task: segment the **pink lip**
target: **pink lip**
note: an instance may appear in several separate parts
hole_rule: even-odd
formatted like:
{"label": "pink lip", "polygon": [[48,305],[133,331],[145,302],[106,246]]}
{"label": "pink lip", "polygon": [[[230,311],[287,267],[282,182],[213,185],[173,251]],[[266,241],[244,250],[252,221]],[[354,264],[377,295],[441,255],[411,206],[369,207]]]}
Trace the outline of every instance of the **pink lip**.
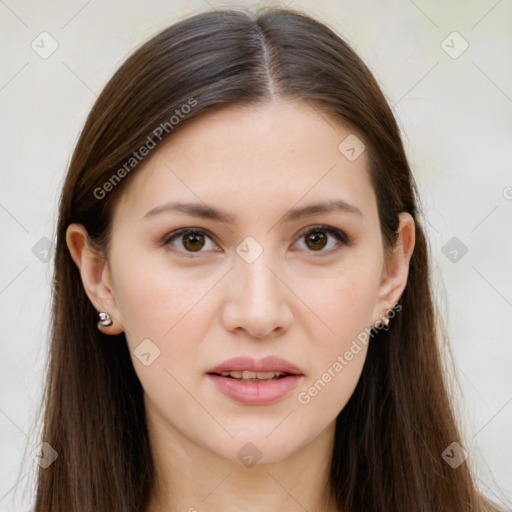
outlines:
{"label": "pink lip", "polygon": [[290,375],[278,379],[258,382],[244,382],[228,377],[212,374],[207,375],[212,380],[219,390],[227,396],[245,405],[260,405],[269,404],[277,401],[289,393],[304,377],[303,375]]}
{"label": "pink lip", "polygon": [[[259,360],[247,357],[238,357],[230,359],[210,370],[207,374],[221,392],[234,400],[246,405],[261,405],[273,403],[287,395],[304,377],[302,370],[294,364],[276,356],[268,356]],[[263,372],[278,371],[289,375],[273,380],[255,382],[245,382],[228,377],[224,377],[218,374],[230,371],[242,371]]]}
{"label": "pink lip", "polygon": [[304,375],[301,369],[288,361],[276,356],[268,356],[258,360],[247,356],[242,357],[236,357],[225,361],[207,372],[209,374],[215,373],[219,374],[223,372],[236,371],[268,372],[273,371],[277,371],[294,375]]}

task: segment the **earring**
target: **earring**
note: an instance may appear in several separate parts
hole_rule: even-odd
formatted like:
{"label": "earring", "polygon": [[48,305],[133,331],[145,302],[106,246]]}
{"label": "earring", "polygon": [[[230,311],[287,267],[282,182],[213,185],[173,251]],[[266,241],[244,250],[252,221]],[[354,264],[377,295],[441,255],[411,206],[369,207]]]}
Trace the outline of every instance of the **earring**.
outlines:
{"label": "earring", "polygon": [[[389,325],[390,321],[389,317],[389,313],[386,311],[384,315],[381,318],[381,319],[376,322],[373,327],[377,329],[382,329],[388,331],[389,329]],[[381,323],[380,324],[380,325],[377,324]]]}
{"label": "earring", "polygon": [[101,332],[102,327],[104,327],[112,325],[112,319],[108,312],[100,312],[99,315],[100,319],[97,323],[97,327]]}

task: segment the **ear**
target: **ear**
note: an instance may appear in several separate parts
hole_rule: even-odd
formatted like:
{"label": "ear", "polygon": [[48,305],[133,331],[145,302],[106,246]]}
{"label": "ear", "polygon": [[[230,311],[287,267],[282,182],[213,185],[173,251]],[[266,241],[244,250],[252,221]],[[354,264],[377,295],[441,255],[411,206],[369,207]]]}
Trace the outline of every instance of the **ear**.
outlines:
{"label": "ear", "polygon": [[89,242],[88,232],[82,224],[73,223],[68,226],[66,233],[66,242],[72,258],[79,270],[85,291],[91,302],[98,312],[108,312],[112,319],[112,325],[100,328],[103,333],[113,335],[123,332],[123,328],[120,315],[117,306],[111,279],[111,276],[107,261],[103,254],[94,249]]}
{"label": "ear", "polygon": [[373,314],[374,320],[373,325],[381,318],[385,312],[393,308],[400,298],[406,286],[409,270],[409,265],[415,244],[415,222],[412,216],[407,212],[401,212],[399,215],[399,224],[397,236],[397,241],[388,256],[384,266],[378,293],[378,297]]}

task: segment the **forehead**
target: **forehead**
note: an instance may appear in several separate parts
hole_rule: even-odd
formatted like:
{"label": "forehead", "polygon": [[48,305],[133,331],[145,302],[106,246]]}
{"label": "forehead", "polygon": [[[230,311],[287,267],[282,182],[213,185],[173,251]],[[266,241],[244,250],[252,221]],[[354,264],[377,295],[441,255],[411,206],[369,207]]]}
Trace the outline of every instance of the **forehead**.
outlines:
{"label": "forehead", "polygon": [[365,151],[355,159],[348,159],[339,147],[349,137],[354,137],[353,131],[331,116],[300,100],[279,101],[255,106],[230,106],[191,119],[153,151],[134,172],[116,207],[116,211],[123,211],[123,218],[141,216],[164,202],[173,201],[201,202],[231,210],[249,213],[247,209],[269,210],[279,206],[289,208],[298,203],[305,204],[327,199],[344,199],[362,210],[376,211],[375,200],[367,169],[367,159]]}

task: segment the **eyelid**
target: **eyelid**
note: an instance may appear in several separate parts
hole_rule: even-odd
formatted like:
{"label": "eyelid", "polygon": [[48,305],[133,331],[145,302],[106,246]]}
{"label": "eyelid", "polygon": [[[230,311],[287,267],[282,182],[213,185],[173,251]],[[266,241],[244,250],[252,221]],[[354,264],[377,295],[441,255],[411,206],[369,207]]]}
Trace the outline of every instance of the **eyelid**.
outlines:
{"label": "eyelid", "polygon": [[[196,234],[201,234],[206,236],[209,238],[218,246],[221,245],[216,241],[216,237],[212,234],[207,229],[198,227],[184,227],[172,231],[166,234],[162,239],[159,245],[163,246],[167,246],[171,245],[171,241],[176,238],[178,238],[182,235],[191,233]],[[181,254],[185,254],[193,257],[194,252],[190,252],[182,251],[178,249],[172,248],[173,251]],[[199,251],[198,254],[203,252],[205,251]]]}
{"label": "eyelid", "polygon": [[324,251],[306,251],[317,257],[327,256],[333,253],[338,251],[340,246],[352,246],[352,239],[342,230],[333,226],[327,225],[317,224],[315,225],[308,226],[299,232],[299,233],[295,239],[295,243],[302,238],[305,234],[316,231],[325,232],[329,234],[335,238],[338,242],[335,247],[330,250]]}
{"label": "eyelid", "polygon": [[339,239],[339,241],[347,245],[351,244],[351,240],[346,233],[342,230],[329,225],[316,224],[318,225],[308,226],[299,232],[296,238],[296,241],[307,233],[316,231],[316,230],[320,231],[324,231],[330,234]]}

